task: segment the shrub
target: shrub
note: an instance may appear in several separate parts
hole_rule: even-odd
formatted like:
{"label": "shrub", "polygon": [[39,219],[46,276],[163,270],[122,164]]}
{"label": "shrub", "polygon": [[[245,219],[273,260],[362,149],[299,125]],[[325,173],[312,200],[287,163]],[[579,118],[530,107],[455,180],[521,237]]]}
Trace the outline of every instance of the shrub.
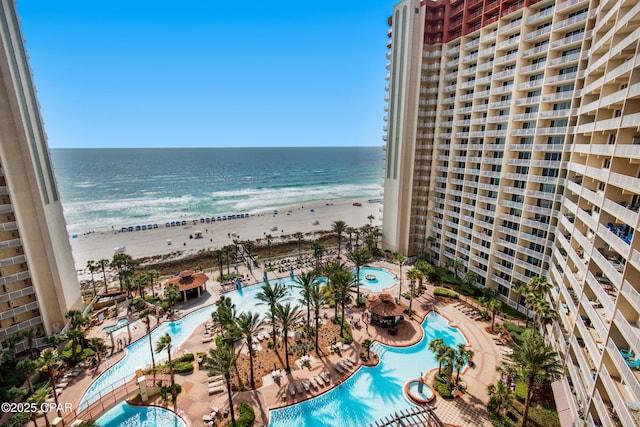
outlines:
{"label": "shrub", "polygon": [[515,323],[507,321],[506,321],[501,325],[508,331],[513,335],[514,332],[518,334],[521,334],[525,329],[524,327],[516,325]]}
{"label": "shrub", "polygon": [[464,283],[459,287],[459,292],[467,296],[476,296],[479,290],[475,287]]}
{"label": "shrub", "polygon": [[342,343],[345,344],[350,344],[353,342],[353,338],[351,334],[350,333],[346,333],[344,337],[341,340]]}
{"label": "shrub", "polygon": [[515,396],[519,401],[523,402],[526,400],[527,388],[526,383],[522,381],[520,381],[516,383],[515,392]]}
{"label": "shrub", "polygon": [[193,372],[194,368],[193,363],[189,362],[173,362],[172,365],[173,363],[174,372],[180,374]]}
{"label": "shrub", "polygon": [[21,427],[25,425],[30,421],[30,417],[28,413],[24,412],[20,412],[22,413],[17,413],[13,415],[10,419],[3,424],[3,427]]}
{"label": "shrub", "polygon": [[444,288],[435,288],[434,291],[434,295],[437,296],[449,298],[456,299],[458,298],[458,294],[454,292]]}
{"label": "shrub", "polygon": [[180,357],[173,360],[175,362],[193,362],[195,359],[195,357],[193,353],[186,353],[182,356],[180,356]]}
{"label": "shrub", "polygon": [[[249,403],[245,402],[241,402],[238,409],[239,411],[239,416],[236,420],[235,427],[249,427],[253,425],[255,419],[255,415],[253,407]],[[229,423],[228,426],[232,426]]]}
{"label": "shrub", "polygon": [[453,396],[451,391],[445,382],[439,381],[440,380],[435,380],[434,385],[434,387],[441,397],[445,399],[451,399]]}
{"label": "shrub", "polygon": [[153,304],[154,303],[156,303],[159,299],[159,297],[158,296],[150,295],[145,295],[144,297],[145,301],[146,301]]}

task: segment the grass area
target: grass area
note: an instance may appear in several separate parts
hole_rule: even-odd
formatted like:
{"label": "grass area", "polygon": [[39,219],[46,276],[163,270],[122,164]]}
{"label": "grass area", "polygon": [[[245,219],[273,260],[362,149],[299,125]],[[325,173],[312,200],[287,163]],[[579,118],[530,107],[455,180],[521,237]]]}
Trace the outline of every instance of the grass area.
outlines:
{"label": "grass area", "polygon": [[[529,410],[529,416],[528,427],[560,427],[560,421],[555,407],[549,407],[533,404]],[[506,427],[520,427],[522,420],[522,413],[525,406],[517,401],[510,409],[507,414],[496,418],[495,414],[490,414],[490,418],[495,426]]]}

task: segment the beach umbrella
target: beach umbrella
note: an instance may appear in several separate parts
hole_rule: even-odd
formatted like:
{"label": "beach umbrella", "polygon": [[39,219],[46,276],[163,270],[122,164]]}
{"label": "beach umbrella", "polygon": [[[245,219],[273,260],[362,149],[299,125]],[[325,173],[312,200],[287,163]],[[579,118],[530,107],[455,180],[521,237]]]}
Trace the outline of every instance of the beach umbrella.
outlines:
{"label": "beach umbrella", "polygon": [[290,266],[290,276],[291,280],[295,280],[295,276],[293,266]]}
{"label": "beach umbrella", "polygon": [[237,289],[240,289],[242,286],[241,280],[242,279],[238,278],[237,277],[236,282]]}
{"label": "beach umbrella", "polygon": [[263,278],[264,276],[264,283],[267,284],[269,283],[268,278],[267,271],[264,271]]}

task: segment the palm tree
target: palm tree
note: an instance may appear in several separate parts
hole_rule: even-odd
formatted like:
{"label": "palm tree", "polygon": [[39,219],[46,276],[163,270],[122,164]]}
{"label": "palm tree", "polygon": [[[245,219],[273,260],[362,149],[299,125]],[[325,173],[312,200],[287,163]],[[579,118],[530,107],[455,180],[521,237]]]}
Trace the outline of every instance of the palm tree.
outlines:
{"label": "palm tree", "polygon": [[31,380],[33,376],[39,367],[38,361],[30,358],[25,358],[19,362],[16,366],[18,370],[23,372],[26,378],[29,389],[29,393],[32,394],[34,393],[34,388]]}
{"label": "palm tree", "polygon": [[106,267],[110,265],[109,260],[107,259],[101,259],[97,261],[96,266],[101,269],[103,276],[105,293],[109,292],[108,291],[108,287],[106,275],[106,270],[105,272]]}
{"label": "palm tree", "polygon": [[135,262],[131,256],[125,253],[118,253],[113,256],[110,266],[118,271],[118,275],[120,286],[120,290],[123,291],[124,289],[124,278],[133,274],[134,266]]}
{"label": "palm tree", "polygon": [[267,242],[268,248],[268,252],[269,264],[271,264],[271,245],[273,238],[274,237],[270,234],[264,235]]}
{"label": "palm tree", "polygon": [[222,250],[226,260],[227,270],[227,278],[231,278],[230,271],[230,255],[234,250],[234,246],[232,245],[227,245],[222,248]]}
{"label": "palm tree", "polygon": [[[229,297],[223,295],[215,304],[216,306],[216,311],[212,314],[212,318],[220,330],[222,337],[234,341],[236,336],[236,322],[237,318],[235,305]],[[225,337],[225,331],[230,333]]]}
{"label": "palm tree", "polygon": [[479,279],[479,277],[475,272],[471,271],[468,271],[463,274],[461,278],[462,282],[471,288],[475,287]]}
{"label": "palm tree", "polygon": [[312,248],[315,260],[316,260],[316,269],[319,270],[320,268],[320,263],[322,258],[324,254],[324,247],[320,244],[316,242],[312,242]]}
{"label": "palm tree", "polygon": [[456,273],[459,268],[463,265],[463,262],[458,258],[450,258],[447,262],[447,266],[450,270],[449,271],[454,274]]}
{"label": "palm tree", "polygon": [[561,375],[562,367],[557,357],[557,353],[550,347],[538,336],[533,334],[525,338],[520,346],[516,346],[511,357],[517,369],[516,371],[519,378],[525,382],[527,387],[526,392],[525,406],[523,412],[522,427],[526,427],[528,419],[528,413],[534,391],[539,384],[544,380],[557,378]]}
{"label": "palm tree", "polygon": [[428,349],[434,353],[435,353],[435,356],[439,363],[438,371],[438,375],[442,374],[441,373],[442,364],[444,360],[443,356],[445,352],[446,346],[442,338],[438,338],[430,341],[428,345]]}
{"label": "palm tree", "polygon": [[370,355],[370,349],[373,344],[373,342],[369,339],[365,339],[362,343],[363,349],[364,347],[367,351],[367,359],[369,359]]}
{"label": "palm tree", "polygon": [[283,332],[284,338],[284,345],[286,365],[286,371],[289,372],[290,370],[288,348],[288,331],[290,327],[294,326],[301,316],[298,306],[293,306],[289,303],[283,304],[278,304],[276,309],[277,321]]}
{"label": "palm tree", "polygon": [[292,234],[294,235],[293,236],[298,242],[297,247],[298,245],[298,259],[302,258],[301,257],[301,243],[304,238],[304,236],[302,232],[296,232]]}
{"label": "palm tree", "polygon": [[231,372],[234,368],[236,359],[236,355],[232,347],[225,343],[213,349],[209,349],[209,355],[204,362],[204,366],[209,369],[211,374],[218,375],[223,375],[226,385],[231,417],[231,427],[236,425],[231,389]]}
{"label": "palm tree", "polygon": [[223,261],[224,253],[222,249],[217,249],[213,251],[212,252],[212,256],[217,260],[219,269],[220,279],[221,281],[224,275],[223,270]]}
{"label": "palm tree", "polygon": [[144,291],[146,287],[150,285],[151,281],[151,277],[147,274],[143,274],[134,278],[134,287],[138,289],[139,295],[142,300],[144,297]]}
{"label": "palm tree", "polygon": [[42,371],[47,372],[50,382],[52,389],[55,404],[58,409],[57,412],[58,416],[62,417],[58,399],[58,395],[55,386],[55,377],[57,372],[61,365],[61,360],[57,352],[53,348],[48,348],[43,351],[40,356],[39,362]]}
{"label": "palm tree", "polygon": [[253,351],[253,338],[262,331],[264,321],[260,318],[259,314],[253,314],[250,310],[249,312],[240,314],[237,319],[236,324],[238,330],[245,338],[249,353],[250,369],[250,383],[252,388],[255,389],[253,359],[254,356]]}
{"label": "palm tree", "polygon": [[301,302],[306,305],[307,313],[307,331],[310,331],[310,317],[311,295],[311,287],[317,282],[318,278],[315,272],[311,271],[312,272],[302,273],[296,277],[294,281],[296,286],[301,289]]}
{"label": "palm tree", "polygon": [[488,300],[484,305],[486,310],[488,310],[491,314],[491,329],[492,333],[494,331],[495,319],[496,315],[498,311],[502,306],[502,302],[498,299],[494,297]]}
{"label": "palm tree", "polygon": [[91,281],[93,289],[93,293],[95,297],[97,293],[97,292],[93,273],[96,271],[97,267],[94,261],[92,260],[88,260],[87,263],[87,267],[91,275]]}
{"label": "palm tree", "polygon": [[29,350],[29,353],[30,357],[33,357],[33,347],[34,341],[36,338],[38,334],[38,329],[34,328],[31,328],[26,330],[21,333],[22,338],[26,339]]}
{"label": "palm tree", "polygon": [[152,290],[152,294],[155,298],[155,285],[160,275],[158,271],[153,269],[151,270],[150,270],[146,273],[149,279],[149,284]]}
{"label": "palm tree", "polygon": [[372,222],[375,218],[376,217],[372,214],[370,214],[367,218],[369,221],[369,225],[372,226]]}
{"label": "palm tree", "polygon": [[146,333],[148,337],[150,349],[151,350],[152,366],[153,372],[155,377],[156,370],[154,354],[153,344],[151,334],[151,327],[150,323],[151,321],[150,317],[150,313],[148,309],[143,309],[139,315],[141,319],[142,317],[143,322],[146,326]]}
{"label": "palm tree", "polygon": [[177,398],[176,393],[174,372],[172,363],[171,354],[171,337],[169,333],[167,333],[158,339],[156,344],[155,351],[156,353],[160,353],[166,349],[168,356],[168,362],[170,374],[171,386],[172,399],[174,404],[174,410],[177,411]]}
{"label": "palm tree", "polygon": [[277,340],[276,333],[277,305],[288,295],[288,291],[284,284],[279,281],[272,286],[268,283],[262,286],[261,291],[255,296],[260,302],[257,304],[265,304],[269,306],[269,314],[272,326],[272,331],[273,345],[275,350]]}
{"label": "palm tree", "polygon": [[[435,271],[434,267],[428,262],[426,260],[420,259],[416,261],[415,266],[423,275],[423,278],[425,278],[428,280]],[[422,283],[420,283],[420,288],[422,285]]]}
{"label": "palm tree", "polygon": [[349,237],[349,242],[348,246],[350,250],[353,249],[352,238],[352,237],[356,230],[354,227],[348,226],[347,228],[346,226],[345,232],[348,233]]}
{"label": "palm tree", "polygon": [[349,253],[347,257],[354,265],[356,270],[356,304],[359,305],[360,303],[360,271],[361,267],[367,263],[370,258],[369,251],[365,248],[356,250]]}
{"label": "palm tree", "polygon": [[337,233],[338,241],[338,258],[340,258],[341,248],[341,240],[342,234],[345,230],[347,226],[345,222],[340,220],[335,220],[332,224],[332,231],[336,233]]}
{"label": "palm tree", "polygon": [[412,318],[412,304],[414,293],[415,284],[418,279],[423,275],[419,270],[412,266],[406,273],[407,278],[410,282],[410,290],[409,313],[409,317]]}
{"label": "palm tree", "polygon": [[310,288],[309,297],[311,305],[314,311],[315,325],[315,347],[316,353],[319,353],[319,327],[320,311],[325,302],[324,295],[319,282],[315,282],[313,286]]}
{"label": "palm tree", "polygon": [[101,361],[102,356],[104,353],[106,349],[106,347],[104,343],[104,339],[97,337],[93,337],[89,339],[89,347],[94,350],[95,353],[98,359],[98,363],[102,362]]}
{"label": "palm tree", "polygon": [[164,294],[164,298],[168,300],[170,305],[170,312],[172,315],[173,311],[174,303],[181,298],[181,294],[177,285],[170,285],[165,288]]}
{"label": "palm tree", "polygon": [[345,307],[351,297],[351,293],[354,287],[356,279],[353,272],[344,268],[335,272],[332,280],[334,292],[334,300],[336,304],[340,304],[341,308],[341,324],[340,337],[344,337],[345,317]]}
{"label": "palm tree", "polygon": [[496,406],[495,410],[496,414],[500,415],[503,407],[506,412],[511,405],[513,401],[513,395],[508,384],[503,381],[498,381],[496,385],[488,385],[488,394],[490,398]]}
{"label": "palm tree", "polygon": [[545,304],[539,308],[539,313],[538,322],[543,330],[543,337],[545,337],[547,331],[546,326],[553,323],[557,319],[558,315],[557,311],[553,309],[553,307],[545,299]]}
{"label": "palm tree", "polygon": [[470,362],[474,355],[473,350],[466,348],[466,343],[460,343],[454,350],[454,361],[453,359],[454,368],[457,372],[455,383],[458,384],[460,375],[462,369],[466,364]]}
{"label": "palm tree", "polygon": [[402,266],[406,263],[407,259],[403,254],[397,253],[396,252],[395,257],[397,262],[398,262],[400,274],[399,275],[400,279],[399,280],[399,287],[398,300],[400,300],[402,293]]}

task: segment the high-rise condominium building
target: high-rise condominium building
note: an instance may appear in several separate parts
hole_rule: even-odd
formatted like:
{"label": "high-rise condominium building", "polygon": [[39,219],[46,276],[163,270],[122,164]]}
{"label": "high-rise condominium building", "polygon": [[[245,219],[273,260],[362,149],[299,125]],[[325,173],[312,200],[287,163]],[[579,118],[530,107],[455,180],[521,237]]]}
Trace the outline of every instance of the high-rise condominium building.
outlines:
{"label": "high-rise condominium building", "polygon": [[497,290],[504,301],[524,311],[523,300],[513,285],[536,276],[546,276],[554,286],[549,299],[558,312],[558,321],[546,328],[564,363],[566,376],[557,386],[556,395],[567,395],[568,407],[559,409],[570,425],[640,425],[634,405],[640,404],[640,375],[626,351],[640,358],[640,240],[637,235],[640,201],[640,5],[637,0],[463,0],[429,1],[405,0],[394,7],[389,30],[383,239],[385,248],[411,255],[423,253],[435,263],[477,273],[479,284]]}
{"label": "high-rise condominium building", "polygon": [[[81,296],[70,247],[35,90],[16,11],[14,0],[0,0],[0,222],[0,343],[10,337],[32,328],[47,334],[59,331],[65,324],[64,314],[69,310],[81,308]],[[24,341],[17,345],[16,351],[24,350],[28,342]]]}

